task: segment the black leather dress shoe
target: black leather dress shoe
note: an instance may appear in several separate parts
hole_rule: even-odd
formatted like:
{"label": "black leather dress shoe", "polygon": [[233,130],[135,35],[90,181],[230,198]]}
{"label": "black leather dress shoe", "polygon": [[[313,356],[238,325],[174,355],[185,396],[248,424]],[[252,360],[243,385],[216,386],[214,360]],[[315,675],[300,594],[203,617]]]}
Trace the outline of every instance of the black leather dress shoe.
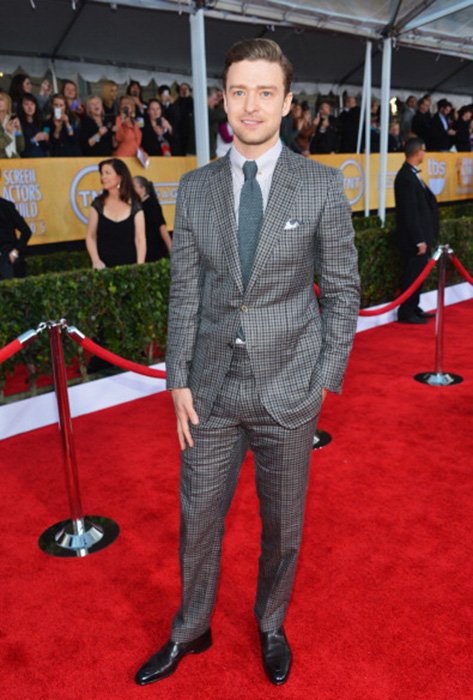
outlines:
{"label": "black leather dress shoe", "polygon": [[211,630],[209,628],[205,633],[191,642],[181,643],[175,642],[171,640],[165,645],[144,664],[138,671],[135,677],[136,684],[143,686],[165,678],[171,675],[177,668],[182,658],[186,655],[192,653],[200,653],[207,650],[212,644]]}
{"label": "black leather dress shoe", "polygon": [[431,318],[435,318],[436,314],[435,313],[427,312],[421,309],[417,309],[415,313],[418,317],[423,318],[429,319]]}
{"label": "black leather dress shoe", "polygon": [[408,324],[423,325],[428,323],[428,318],[421,317],[417,315],[411,315],[413,316],[406,317],[402,317],[398,318],[398,323]]}
{"label": "black leather dress shoe", "polygon": [[283,627],[271,632],[260,632],[263,664],[265,672],[270,682],[276,685],[280,685],[286,682],[289,676],[292,663],[292,654]]}

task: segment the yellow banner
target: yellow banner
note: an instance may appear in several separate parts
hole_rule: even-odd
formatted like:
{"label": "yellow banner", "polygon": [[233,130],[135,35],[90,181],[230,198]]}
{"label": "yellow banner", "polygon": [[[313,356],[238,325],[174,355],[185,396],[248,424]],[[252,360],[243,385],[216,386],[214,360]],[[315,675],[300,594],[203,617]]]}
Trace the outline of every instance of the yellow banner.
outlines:
{"label": "yellow banner", "polygon": [[[101,191],[97,164],[99,159],[89,158],[47,159],[28,159],[0,160],[0,190],[1,196],[14,202],[20,213],[32,228],[33,235],[29,245],[84,239],[89,210],[92,201]],[[421,175],[440,202],[469,199],[473,197],[473,154],[445,153],[428,153],[425,158]],[[153,182],[163,208],[163,212],[169,228],[173,228],[175,203],[179,181],[182,175],[196,167],[195,157],[150,158],[150,165],[146,170],[135,158],[124,158],[133,175],[143,175]],[[316,160],[342,170],[346,194],[354,211],[364,211],[367,193],[364,155],[335,154],[323,156],[312,156]],[[386,207],[394,207],[394,179],[404,160],[403,154],[389,154],[386,193]],[[372,154],[370,158],[370,210],[377,210],[378,204],[379,154]]]}
{"label": "yellow banner", "polygon": [[[103,159],[89,158],[46,158],[42,159],[22,159],[0,160],[0,190],[1,196],[14,202],[21,215],[26,219],[33,232],[29,245],[84,239],[90,206],[94,198],[102,191],[97,164]],[[168,226],[172,230],[174,222],[174,211],[178,186],[181,176],[196,167],[195,157],[150,158],[150,165],[146,170],[135,158],[123,158],[133,175],[141,175],[152,181],[156,189]]]}
{"label": "yellow banner", "polygon": [[[439,202],[448,202],[473,198],[473,153],[447,153],[427,153],[421,168],[421,177],[433,192]],[[312,158],[332,167],[336,167],[342,170],[344,178],[345,192],[350,203],[353,211],[364,211],[367,193],[365,169],[365,156],[353,154],[333,154],[329,155],[312,156]],[[388,154],[387,180],[386,185],[386,207],[391,208],[395,207],[394,192],[394,180],[404,161],[404,154]],[[370,169],[369,208],[375,211],[378,207],[379,154],[371,154],[370,159]]]}

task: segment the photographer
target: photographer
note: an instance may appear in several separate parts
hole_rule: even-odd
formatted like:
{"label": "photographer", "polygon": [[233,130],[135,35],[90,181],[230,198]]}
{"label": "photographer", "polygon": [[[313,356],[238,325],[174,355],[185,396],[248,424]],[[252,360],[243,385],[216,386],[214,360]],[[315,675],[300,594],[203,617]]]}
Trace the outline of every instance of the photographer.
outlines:
{"label": "photographer", "polygon": [[339,147],[339,134],[336,128],[336,121],[332,114],[332,109],[330,103],[326,102],[322,102],[319,107],[319,110],[313,122],[315,129],[310,145],[310,154],[328,154],[337,152]]}
{"label": "photographer", "polygon": [[115,139],[116,147],[114,153],[116,157],[136,156],[139,148],[141,147],[142,137],[142,133],[135,117],[135,104],[133,98],[129,96],[124,96],[120,98],[120,114],[116,117],[115,128]]}
{"label": "photographer", "polygon": [[49,133],[50,153],[52,157],[72,157],[80,155],[80,149],[78,141],[78,130],[77,123],[72,113],[68,110],[64,96],[60,94],[54,94],[52,101],[52,117],[47,123],[46,127]]}
{"label": "photographer", "polygon": [[0,158],[18,158],[24,149],[25,145],[20,122],[16,114],[12,114],[11,104],[12,104],[10,96],[6,93],[0,90]]}
{"label": "photographer", "polygon": [[160,102],[156,99],[151,99],[149,103],[147,112],[145,116],[145,120],[142,137],[142,146],[147,153],[152,156],[172,156],[171,146],[171,142],[173,135],[173,129],[169,121],[162,116],[162,108]]}
{"label": "photographer", "polygon": [[113,130],[113,124],[105,122],[103,104],[101,98],[97,96],[89,96],[86,101],[86,114],[83,119],[80,128],[80,145],[83,156],[111,156],[113,148],[112,138]]}

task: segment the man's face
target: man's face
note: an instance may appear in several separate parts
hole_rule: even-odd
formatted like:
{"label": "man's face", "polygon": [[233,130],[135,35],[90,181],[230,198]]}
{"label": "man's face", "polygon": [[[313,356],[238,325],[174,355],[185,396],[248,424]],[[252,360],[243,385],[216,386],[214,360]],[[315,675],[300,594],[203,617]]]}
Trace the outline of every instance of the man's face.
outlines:
{"label": "man's face", "polygon": [[414,96],[410,96],[407,101],[406,103],[409,108],[415,108],[416,106],[416,99]]}
{"label": "man's face", "polygon": [[264,60],[249,61],[244,60],[231,65],[228,71],[224,96],[224,105],[228,116],[228,120],[234,132],[234,141],[237,147],[244,147],[260,146],[263,152],[272,146],[279,137],[280,124],[283,116],[288,115],[291,105],[292,93],[285,94],[284,75],[281,66],[277,63]]}
{"label": "man's face", "polygon": [[420,101],[418,109],[422,113],[427,113],[429,109],[429,105],[427,101],[425,100],[421,102]]}
{"label": "man's face", "polygon": [[330,116],[331,114],[331,106],[330,104],[326,102],[322,102],[320,105],[319,111],[321,115],[326,116]]}

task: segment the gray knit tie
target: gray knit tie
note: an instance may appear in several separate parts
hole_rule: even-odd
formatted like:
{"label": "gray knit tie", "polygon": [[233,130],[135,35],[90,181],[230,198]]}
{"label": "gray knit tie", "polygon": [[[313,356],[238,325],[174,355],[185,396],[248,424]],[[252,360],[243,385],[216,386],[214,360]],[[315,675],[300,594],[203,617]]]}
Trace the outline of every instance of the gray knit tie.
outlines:
{"label": "gray knit tie", "polygon": [[238,231],[239,251],[243,285],[245,289],[249,281],[256,251],[263,218],[263,199],[261,189],[256,179],[257,169],[257,165],[255,161],[246,161],[243,166],[243,170],[245,181],[241,190],[239,208]]}

